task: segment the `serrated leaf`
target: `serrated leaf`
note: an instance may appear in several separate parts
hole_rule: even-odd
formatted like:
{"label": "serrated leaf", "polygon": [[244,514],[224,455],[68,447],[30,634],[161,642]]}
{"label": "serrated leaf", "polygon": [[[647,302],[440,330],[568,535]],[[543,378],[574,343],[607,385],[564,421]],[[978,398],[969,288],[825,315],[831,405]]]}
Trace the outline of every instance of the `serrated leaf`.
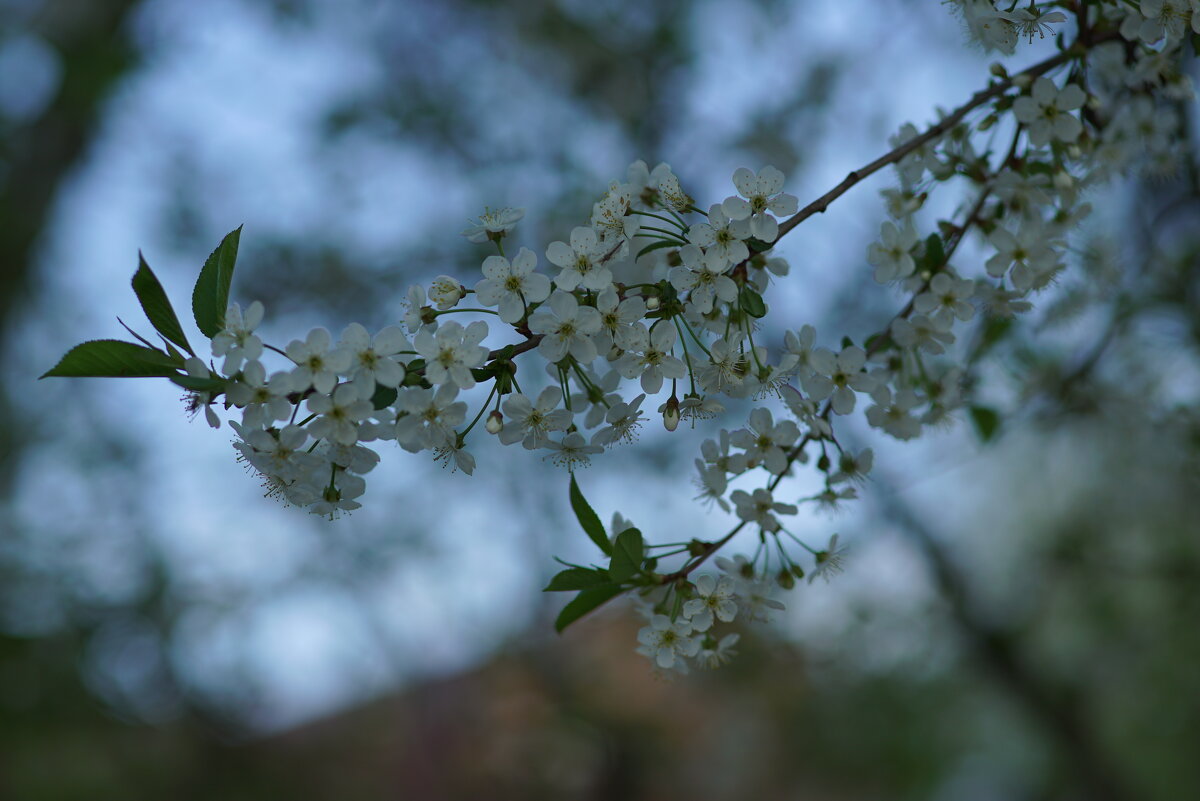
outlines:
{"label": "serrated leaf", "polygon": [[996,411],[987,407],[974,405],[970,407],[969,414],[981,440],[986,443],[993,439],[999,429],[1000,417]]}
{"label": "serrated leaf", "polygon": [[741,294],[740,305],[743,310],[752,317],[761,318],[765,316],[767,312],[765,303],[761,295],[749,288],[743,287]]}
{"label": "serrated leaf", "polygon": [[115,340],[93,340],[81,344],[70,350],[55,367],[40,377],[132,377],[175,376],[180,368],[180,364],[161,351],[128,342]]}
{"label": "serrated leaf", "polygon": [[644,553],[644,544],[641,532],[635,528],[629,528],[619,534],[615,541],[609,573],[613,581],[619,583],[626,582],[641,570]]}
{"label": "serrated leaf", "polygon": [[604,569],[572,567],[555,575],[542,592],[574,591],[586,589],[614,583]]}
{"label": "serrated leaf", "polygon": [[579,488],[573,473],[570,479],[569,499],[573,510],[583,530],[606,555],[612,555],[612,546],[608,539],[607,534],[597,515],[587,502]]}
{"label": "serrated leaf", "polygon": [[672,247],[679,247],[678,242],[666,241],[657,241],[659,242],[654,242],[642,248],[635,256],[635,260],[650,252],[660,249]]}
{"label": "serrated leaf", "polygon": [[132,279],[132,287],[148,319],[157,331],[167,340],[186,350],[190,354],[195,355],[184,333],[178,318],[161,284],[139,251],[139,266]]}
{"label": "serrated leaf", "polygon": [[583,590],[565,606],[556,619],[555,624],[555,630],[560,633],[569,625],[600,606],[622,592],[621,587],[615,584],[590,588]]}
{"label": "serrated leaf", "polygon": [[192,304],[196,324],[204,335],[211,338],[222,330],[242,228],[238,228],[226,235],[220,244],[208,257],[201,271],[193,291]]}

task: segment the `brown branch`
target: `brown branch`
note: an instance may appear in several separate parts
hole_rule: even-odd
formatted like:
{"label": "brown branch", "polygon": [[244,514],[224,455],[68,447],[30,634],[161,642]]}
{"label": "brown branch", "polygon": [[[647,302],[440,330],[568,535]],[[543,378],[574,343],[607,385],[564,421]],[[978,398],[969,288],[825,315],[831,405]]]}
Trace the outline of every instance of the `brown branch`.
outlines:
{"label": "brown branch", "polygon": [[1020,77],[1037,77],[1080,56],[1091,47],[1118,37],[1114,32],[1087,41],[1079,40],[1071,47],[1015,75],[1002,79],[988,88],[977,92],[963,105],[924,132],[864,166],[849,173],[843,181],[780,224],[778,239],[782,237],[808,218],[819,213],[824,213],[830,204],[863,180],[884,167],[898,162],[910,153],[945,134],[960,122],[968,113],[1010,89]]}

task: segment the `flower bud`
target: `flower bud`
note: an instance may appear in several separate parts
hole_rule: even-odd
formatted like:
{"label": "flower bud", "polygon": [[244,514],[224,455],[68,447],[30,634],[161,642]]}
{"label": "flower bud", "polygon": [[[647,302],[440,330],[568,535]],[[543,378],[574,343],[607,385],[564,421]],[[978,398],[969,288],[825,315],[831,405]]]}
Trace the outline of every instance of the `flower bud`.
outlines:
{"label": "flower bud", "polygon": [[1028,90],[1033,81],[1032,77],[1027,74],[1020,74],[1013,78],[1013,85],[1022,90]]}
{"label": "flower bud", "polygon": [[660,306],[660,299],[656,296],[647,296],[645,302],[647,311],[656,311]]}
{"label": "flower bud", "polygon": [[795,585],[795,577],[789,569],[785,568],[776,575],[776,580],[780,587],[786,590],[791,590]]}
{"label": "flower bud", "polygon": [[485,425],[486,432],[494,435],[500,433],[503,428],[503,416],[499,410],[495,410],[488,415]]}
{"label": "flower bud", "polygon": [[440,310],[446,310],[456,305],[466,292],[465,288],[454,278],[446,275],[440,275],[432,282],[429,293],[429,298],[436,303]]}
{"label": "flower bud", "polygon": [[662,410],[663,414],[664,427],[671,432],[675,431],[680,421],[680,413],[679,402],[676,396],[672,395],[663,406]]}
{"label": "flower bud", "polygon": [[1006,78],[1008,74],[1004,65],[999,62],[993,62],[989,67],[989,71],[993,76],[1001,78]]}

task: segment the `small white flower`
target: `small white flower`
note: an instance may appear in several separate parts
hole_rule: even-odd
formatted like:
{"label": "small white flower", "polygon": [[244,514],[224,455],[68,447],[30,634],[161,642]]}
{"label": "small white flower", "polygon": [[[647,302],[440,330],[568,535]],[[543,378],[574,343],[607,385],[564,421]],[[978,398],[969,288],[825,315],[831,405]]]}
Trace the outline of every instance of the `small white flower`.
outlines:
{"label": "small white flower", "polygon": [[1042,76],[1037,78],[1032,85],[1031,94],[1018,97],[1013,103],[1013,112],[1018,121],[1028,126],[1029,140],[1035,146],[1040,147],[1054,140],[1072,143],[1078,138],[1083,129],[1079,120],[1067,112],[1080,108],[1088,97],[1077,84],[1068,84],[1060,91],[1051,79]]}
{"label": "small white flower", "polygon": [[630,346],[633,324],[642,319],[646,312],[645,300],[640,296],[633,294],[622,301],[614,288],[609,287],[599,294],[596,299],[596,308],[600,315],[600,330],[592,337],[600,354],[607,354],[614,346],[624,349]]}
{"label": "small white flower", "polygon": [[309,430],[314,438],[325,439],[344,445],[354,445],[357,441],[357,424],[369,416],[373,410],[370,400],[361,399],[358,391],[353,384],[342,384],[335,389],[332,395],[317,393],[310,395],[307,400],[307,406],[309,411],[320,416],[309,424]]}
{"label": "small white flower", "polygon": [[868,262],[876,267],[875,280],[880,283],[885,283],[910,276],[915,271],[915,261],[911,253],[918,240],[918,234],[911,224],[907,224],[901,229],[888,220],[881,224],[880,241],[871,244],[868,248]]}
{"label": "small white flower", "polygon": [[724,274],[726,266],[714,271],[709,260],[704,259],[703,254],[698,246],[689,244],[678,251],[683,265],[671,269],[669,280],[678,292],[690,292],[689,303],[694,305],[696,311],[706,314],[713,310],[715,299],[728,304],[737,299],[738,291],[737,286],[731,278]]}
{"label": "small white flower", "polygon": [[713,272],[723,272],[727,268],[743,261],[749,257],[749,250],[744,240],[750,236],[750,227],[747,220],[732,220],[723,210],[721,204],[715,204],[710,207],[708,216],[709,222],[692,225],[688,233],[688,241],[705,249],[705,257],[708,261]]}
{"label": "small white flower", "polygon": [[537,262],[536,254],[527,248],[522,247],[512,262],[501,256],[493,255],[484,260],[481,270],[486,278],[476,284],[475,293],[481,305],[486,307],[499,306],[499,318],[506,323],[515,324],[525,315],[527,304],[541,302],[549,296],[551,288],[550,280],[547,276],[534,272]]}
{"label": "small white flower", "polygon": [[744,521],[758,524],[763,530],[770,532],[778,531],[781,527],[775,515],[776,513],[792,515],[797,513],[797,506],[774,501],[772,494],[768,489],[758,488],[752,494],[741,490],[736,490],[730,495],[730,499],[735,504],[737,516]]}
{"label": "small white flower", "polygon": [[626,185],[613,184],[603,198],[594,205],[591,221],[591,227],[599,233],[603,241],[610,242],[623,241],[635,236],[640,227],[638,216],[629,214],[632,198],[630,187]]}
{"label": "small white flower", "polygon": [[264,308],[261,302],[254,300],[243,314],[239,304],[233,303],[228,306],[225,315],[223,329],[214,336],[211,342],[212,352],[214,356],[226,356],[222,370],[225,375],[231,375],[238,371],[243,361],[259,359],[264,349],[261,339],[253,333],[264,317]]}
{"label": "small white flower", "polygon": [[856,403],[855,392],[871,392],[877,381],[862,370],[866,360],[866,353],[861,347],[849,346],[836,355],[824,348],[814,350],[810,358],[815,373],[801,381],[805,390],[814,400],[822,400],[832,394],[832,406],[834,413],[845,415],[852,413]]}
{"label": "small white flower", "polygon": [[414,338],[413,345],[418,354],[426,360],[425,377],[432,384],[452,383],[462,389],[471,389],[476,383],[470,370],[483,363],[488,353],[487,348],[478,344],[487,336],[488,328],[484,321],[474,321],[464,328],[461,324],[451,321],[440,327],[435,333],[426,328],[421,329]]}
{"label": "small white flower", "polygon": [[734,647],[740,639],[740,635],[736,633],[731,633],[724,636],[718,641],[710,636],[705,638],[696,658],[700,666],[707,669],[715,669],[731,660],[736,654]]}
{"label": "small white flower", "polygon": [[656,614],[650,619],[650,624],[639,631],[638,639],[641,644],[637,651],[653,660],[660,668],[669,669],[676,666],[683,658],[696,656],[700,649],[700,641],[692,635],[690,624],[682,620],[673,623],[666,615]]}
{"label": "small white flower", "polygon": [[565,435],[561,442],[550,440],[543,446],[555,452],[548,456],[554,464],[572,471],[577,467],[587,467],[590,463],[590,456],[604,452],[601,446],[588,444],[587,440],[577,432],[572,432]]}
{"label": "small white flower", "polygon": [[485,213],[479,217],[479,224],[475,224],[460,233],[473,243],[483,243],[489,240],[499,240],[515,227],[516,223],[525,215],[525,209],[505,207],[495,210],[485,209]]}
{"label": "small white flower", "polygon": [[924,315],[914,314],[909,319],[897,318],[891,325],[890,333],[895,342],[903,348],[910,348],[940,355],[946,351],[944,345],[953,343],[956,339],[954,334],[933,323],[931,319]]}
{"label": "small white flower", "polygon": [[733,432],[729,437],[732,444],[746,451],[745,455],[751,467],[762,464],[767,471],[775,475],[780,475],[786,471],[788,466],[787,452],[800,437],[799,429],[793,421],[785,420],[775,424],[770,411],[765,408],[757,408],[752,411],[749,417],[748,428]]}
{"label": "small white flower", "polygon": [[405,367],[394,357],[402,351],[410,349],[410,344],[401,330],[395,326],[387,326],[372,339],[365,327],[358,323],[351,323],[342,333],[339,343],[339,348],[351,355],[351,365],[348,369],[348,374],[363,399],[370,398],[377,384],[385,387],[396,388],[405,378]]}
{"label": "small white flower", "polygon": [[558,362],[569,354],[585,366],[597,357],[596,347],[590,336],[600,332],[600,314],[594,307],[580,306],[574,296],[566,292],[556,291],[550,297],[548,303],[549,309],[541,307],[529,317],[530,331],[544,335],[538,347],[539,353],[549,362]]}
{"label": "small white flower", "polygon": [[898,439],[907,440],[917,437],[921,432],[921,423],[912,413],[913,409],[920,405],[920,398],[914,391],[906,389],[900,390],[893,396],[887,386],[880,386],[871,394],[875,404],[866,410],[866,418],[871,426],[882,429]]}
{"label": "small white flower", "polygon": [[504,401],[504,412],[510,418],[499,433],[500,441],[506,445],[522,440],[525,448],[530,450],[545,446],[550,431],[564,431],[571,425],[572,413],[565,409],[557,409],[562,397],[559,387],[546,387],[539,396],[535,405],[523,393],[513,393]]}
{"label": "small white flower", "polygon": [[465,296],[465,289],[455,278],[445,275],[440,275],[432,282],[429,293],[429,298],[436,303],[438,309],[445,310],[452,308]]}
{"label": "small white flower", "polygon": [[547,247],[546,255],[549,261],[562,269],[553,282],[559,289],[570,291],[580,288],[601,292],[611,286],[613,279],[612,272],[602,261],[608,249],[599,239],[594,229],[588,226],[580,226],[573,229],[570,238],[570,245],[560,241],[553,242]]}
{"label": "small white flower", "polygon": [[632,402],[621,402],[614,405],[609,409],[606,415],[607,426],[596,433],[591,440],[594,445],[609,446],[618,442],[632,443],[636,440],[641,424],[646,418],[641,415],[640,406],[645,398],[645,394],[640,394]]}
{"label": "small white flower", "polygon": [[696,582],[696,597],[684,603],[682,611],[683,615],[689,619],[694,630],[703,633],[712,627],[715,618],[723,622],[730,622],[735,618],[737,611],[734,589],[734,580],[728,576],[722,576],[719,580],[710,574],[700,575]]}
{"label": "small white flower", "polygon": [[427,305],[426,294],[423,285],[411,285],[407,291],[404,309],[403,321],[410,333],[416,333],[423,325],[427,324],[436,329],[437,325],[436,318],[428,323],[423,319],[426,309],[432,311],[432,307]]}
{"label": "small white flower", "polygon": [[276,372],[268,381],[262,362],[250,361],[243,366],[241,379],[230,383],[227,388],[227,395],[230,402],[243,409],[242,424],[249,428],[265,428],[272,422],[288,419],[294,407],[287,397],[293,390],[291,375],[286,372]]}
{"label": "small white flower", "polygon": [[928,315],[935,326],[948,331],[956,320],[967,321],[974,317],[975,309],[967,300],[974,295],[974,281],[962,279],[947,273],[938,273],[931,280],[927,291],[914,298],[914,311]]}
{"label": "small white flower", "polygon": [[670,354],[678,335],[676,330],[669,322],[664,320],[650,331],[640,324],[633,326],[626,353],[614,364],[614,369],[627,379],[639,378],[643,391],[649,394],[655,394],[661,390],[665,378],[677,380],[686,376],[687,369],[683,362]]}
{"label": "small white flower", "polygon": [[747,168],[738,168],[733,175],[733,181],[742,197],[731,197],[722,202],[722,210],[732,220],[749,220],[749,231],[752,236],[766,243],[774,242],[778,235],[778,222],[773,214],[782,217],[794,215],[798,209],[798,198],[782,192],[785,181],[783,173],[772,166],[766,166],[756,175]]}
{"label": "small white flower", "polygon": [[843,561],[847,549],[838,547],[838,534],[833,534],[827,547],[815,554],[815,566],[808,576],[808,581],[810,585],[816,578],[821,577],[828,581],[832,575],[839,573],[843,570]]}
{"label": "small white flower", "polygon": [[436,389],[408,388],[400,391],[396,403],[397,409],[401,412],[396,421],[396,441],[406,450],[413,453],[443,444],[449,437],[454,436],[452,429],[464,421],[467,409],[467,403],[455,400],[459,389],[454,384],[443,384]]}
{"label": "small white flower", "polygon": [[312,386],[319,394],[329,394],[337,382],[337,375],[351,369],[352,357],[349,352],[341,349],[329,350],[332,343],[331,334],[325,328],[315,328],[309,332],[304,341],[294,340],[285,348],[286,355],[297,365],[292,371],[293,391],[302,393]]}

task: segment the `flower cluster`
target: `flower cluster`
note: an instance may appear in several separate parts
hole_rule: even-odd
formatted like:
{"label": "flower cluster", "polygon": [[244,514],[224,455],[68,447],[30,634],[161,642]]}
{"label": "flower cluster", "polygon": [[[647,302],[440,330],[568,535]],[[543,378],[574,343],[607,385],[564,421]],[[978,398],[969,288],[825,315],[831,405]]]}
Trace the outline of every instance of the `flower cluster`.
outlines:
{"label": "flower cluster", "polygon": [[[989,87],[924,131],[908,123],[892,139],[893,150],[802,210],[776,168],[736,169],[728,197],[699,207],[669,165],[637,162],[593,204],[589,218],[539,253],[522,246],[510,259],[504,248],[524,210],[487,211],[463,236],[491,248],[470,280],[443,276],[409,289],[401,323],[373,333],[353,323],[337,339],[320,327],[280,349],[258,337],[264,307],[229,304],[200,321],[222,368],[171,351],[161,355],[172,365],[139,375],[173,375],[216,426],[215,401],[240,412],[235,447],[275,496],[324,516],[357,508],[378,454],[366,444],[389,441],[470,475],[477,424],[503,446],[519,445],[572,472],[637,437],[654,407],[668,430],[720,415],[730,399],[751,405],[746,423],[703,440],[696,463],[699,498],[737,517],[732,530],[717,539],[645,546],[628,526],[614,541],[584,514],[582,526],[611,560],[609,567],[571,567],[552,587],[581,591],[564,623],[619,593],[634,589],[649,623],[639,634],[639,650],[665,671],[720,664],[731,655],[737,634],[715,638],[713,626],[783,607],[769,593],[841,569],[837,536],[818,549],[788,529],[804,505],[830,511],[852,498],[874,463],[871,450],[852,451],[838,440],[838,420],[861,411],[870,426],[907,441],[966,407],[975,420],[983,415],[962,378],[971,354],[962,334],[1023,313],[1067,265],[1067,241],[1091,207],[1082,199],[1088,187],[1123,170],[1171,168],[1180,121],[1169,103],[1191,92],[1180,65],[1183,34],[1200,30],[1200,0],[1091,3],[1071,20],[1052,3],[1005,9],[985,0],[947,0],[979,43],[1003,52],[1074,24],[1076,42],[1015,76],[996,63]],[[860,343],[804,325],[768,335],[768,287],[790,273],[787,261],[771,252],[777,241],[876,169],[893,165],[898,185],[883,192],[889,218],[863,250],[876,280],[905,298],[898,313]],[[927,222],[924,201],[937,184],[963,185],[970,199],[960,216]],[[757,533],[757,550],[748,558],[715,557],[725,576],[691,575],[745,528]],[[799,464],[811,464],[821,479],[821,491],[801,497],[782,486]],[[1004,130],[1006,149],[976,148],[976,133]],[[986,250],[982,258],[960,259],[957,250],[970,235]],[[151,318],[165,338],[190,350],[173,327]],[[517,360],[539,360],[546,369],[517,371]],[[263,360],[274,354],[282,364],[270,374]]]}

